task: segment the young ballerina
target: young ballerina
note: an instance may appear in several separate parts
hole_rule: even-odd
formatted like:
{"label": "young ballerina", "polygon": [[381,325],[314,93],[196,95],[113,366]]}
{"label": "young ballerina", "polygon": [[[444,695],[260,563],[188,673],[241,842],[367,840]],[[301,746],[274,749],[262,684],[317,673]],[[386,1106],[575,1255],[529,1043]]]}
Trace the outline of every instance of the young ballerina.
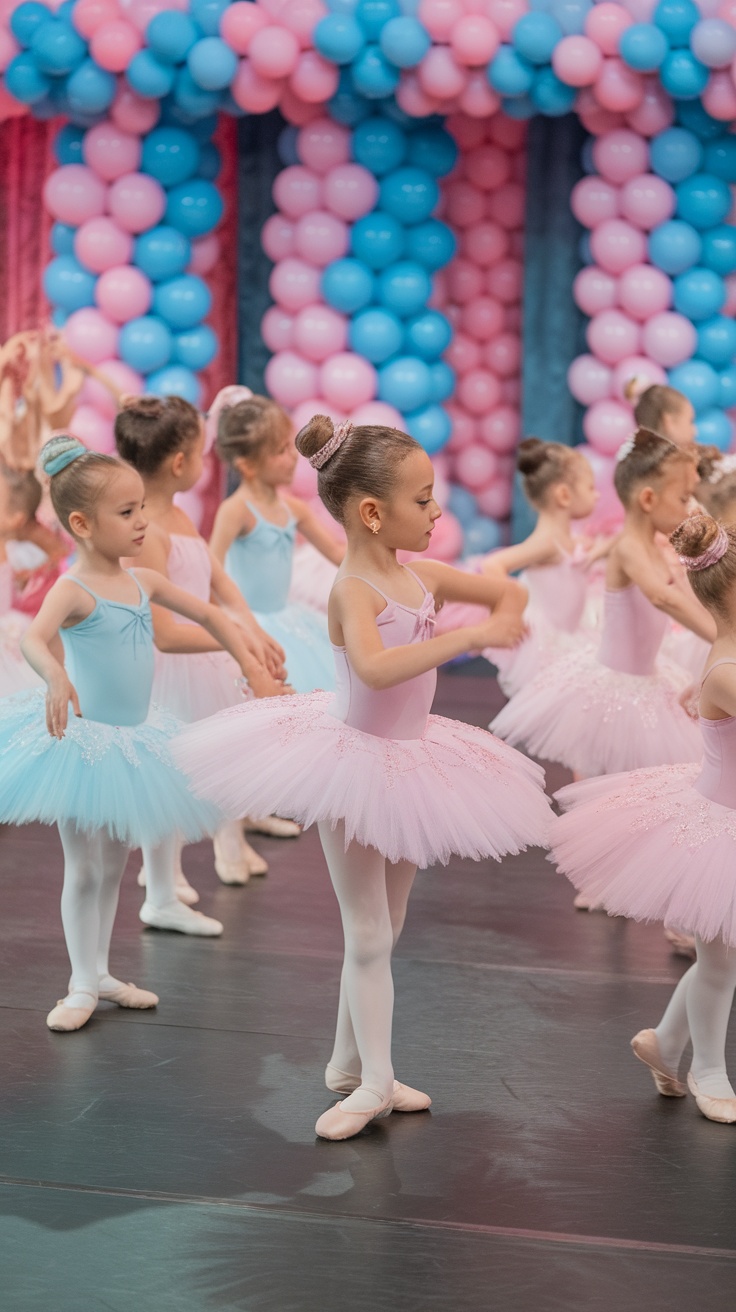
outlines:
{"label": "young ballerina", "polygon": [[[393,995],[391,955],[402,928],[415,870],[457,855],[476,859],[501,856],[541,842],[550,822],[541,769],[478,728],[430,715],[438,665],[468,650],[518,641],[523,632],[524,589],[506,578],[475,577],[429,560],[409,569],[398,564],[397,551],[426,552],[440,510],[432,496],[434,474],[430,459],[416,441],[400,431],[376,426],[334,425],[328,417],[316,415],[297,436],[297,446],[319,472],[319,496],[347,533],[347,552],[329,601],[329,623],[336,667],[337,694],[317,692],[278,701],[245,704],[183,730],[175,754],[201,795],[215,795],[229,813],[277,811],[308,825],[316,822],[342,916],[345,950],[335,1044],[325,1076],[328,1089],[349,1095],[320,1118],[315,1131],[323,1139],[349,1139],[379,1115],[428,1108],[430,1097],[394,1081],[391,1054]],[[481,625],[433,638],[434,607],[445,600],[475,601],[493,609]]]}
{"label": "young ballerina", "polygon": [[267,397],[253,396],[222,412],[215,448],[219,457],[239,474],[241,486],[218,507],[210,543],[214,556],[220,561],[261,624],[284,648],[289,681],[298,693],[334,688],[334,668],[325,618],[302,605],[288,602],[295,540],[297,530],[336,566],[341,563],[345,549],[329,534],[306,503],[281,491],[293,480],[297,457],[290,417]]}
{"label": "young ballerina", "polygon": [[[198,412],[188,402],[173,396],[163,400],[153,397],[129,398],[115,419],[116,449],[139,473],[144,480],[149,529],[140,559],[144,565],[155,569],[203,601],[215,600],[239,624],[248,643],[250,658],[247,683],[255,696],[272,696],[283,691],[283,653],[275,642],[260,630],[245,602],[185,512],[175,504],[175,495],[193,487],[203,472],[204,428]],[[157,649],[152,700],[187,723],[243,701],[240,670],[218,641],[200,627],[176,621],[167,610],[153,606],[154,635]],[[146,887],[146,898],[140,914],[146,926],[202,934],[202,920],[190,908],[199,898],[182,871],[180,846],[173,871],[180,905],[176,907],[152,884],[146,847],[139,882]],[[244,885],[251,874],[266,874],[267,864],[245,840],[242,824],[233,819],[222,824],[214,835],[214,868],[223,884]]]}
{"label": "young ballerina", "polygon": [[703,1116],[721,1122],[736,1122],[736,1095],[726,1073],[725,1042],[736,978],[736,528],[722,526],[706,515],[686,519],[671,538],[689,574],[695,593],[714,618],[716,637],[701,686],[699,710],[704,752],[704,765],[665,766],[569,786],[556,795],[567,814],[553,824],[552,858],[577,888],[611,913],[639,920],[672,922],[688,927],[696,937],[697,962],[682,978],[657,1028],[643,1030],[632,1039],[633,1052],[650,1068],[659,1094],[684,1097],[686,1090],[677,1073],[686,1046],[692,1040],[693,1052],[687,1084]]}
{"label": "young ballerina", "polygon": [[679,700],[689,685],[688,672],[659,656],[670,617],[708,641],[714,637],[714,622],[686,583],[674,575],[657,535],[670,534],[688,510],[698,478],[693,455],[656,434],[640,429],[621,452],[615,471],[615,486],[625,512],[624,528],[608,555],[602,631],[599,649],[583,649],[556,661],[516,693],[493,721],[491,729],[513,745],[524,744],[534,757],[560,762],[580,776],[588,777],[654,765],[699,760],[701,749],[699,732]]}
{"label": "young ballerina", "polygon": [[648,430],[668,439],[682,449],[690,449],[696,441],[697,431],[693,405],[683,393],[667,385],[648,385],[647,381],[635,376],[629,380],[624,389],[625,398],[634,406],[634,417],[637,427]]}
{"label": "young ballerina", "polygon": [[66,862],[60,913],[72,970],[68,995],[48,1014],[48,1028],[67,1032],[83,1027],[102,998],[133,1009],[156,1006],[157,996],[111,976],[108,959],[119,888],[130,848],[146,843],[152,867],[171,866],[175,830],[191,842],[215,827],[221,815],[214,806],[196,801],[170,756],[168,741],[181,725],[171,717],[149,708],[154,658],[150,600],[205,626],[246,668],[250,662],[242,634],[217,608],[192,597],[152,570],[123,570],[120,557],[134,558],[141,553],[147,525],[143,507],[143,485],[138,473],[114,458],[89,451],[73,437],[56,437],[42,449],[42,465],[51,482],[51,498],[60,521],[76,542],[77,560],[72,569],[54,584],[22,641],[24,655],[48,688],[7,698],[0,702],[0,820],[4,823],[57,823]]}
{"label": "young ballerina", "polygon": [[29,618],[15,607],[13,586],[14,576],[10,555],[10,546],[30,516],[34,515],[41,497],[41,487],[34,475],[28,471],[13,471],[0,463],[0,697],[41,684],[39,678],[22,655],[20,641],[30,622]]}
{"label": "young ballerina", "polygon": [[11,572],[14,608],[30,615],[36,614],[44,597],[59,575],[61,563],[72,551],[72,542],[40,521],[38,513],[44,495],[41,485],[32,470],[12,470],[0,460],[0,511],[3,521],[2,536],[5,556]]}

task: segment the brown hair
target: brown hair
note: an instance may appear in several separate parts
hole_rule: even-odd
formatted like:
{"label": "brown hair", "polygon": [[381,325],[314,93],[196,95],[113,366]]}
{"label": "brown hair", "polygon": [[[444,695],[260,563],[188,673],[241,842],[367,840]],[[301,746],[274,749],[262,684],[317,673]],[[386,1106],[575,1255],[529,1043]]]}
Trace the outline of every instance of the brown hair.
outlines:
{"label": "brown hair", "polygon": [[667,385],[658,384],[650,385],[640,392],[638,379],[634,377],[629,380],[624,389],[624,395],[634,406],[634,420],[639,427],[658,432],[664,416],[677,413],[687,400],[683,393]]}
{"label": "brown hair", "polygon": [[736,522],[736,459],[732,456],[725,456],[715,445],[698,448],[697,457],[697,466],[700,482],[695,494],[696,498],[713,518],[727,522],[731,521]]}
{"label": "brown hair", "polygon": [[695,458],[691,452],[678,447],[671,441],[645,428],[639,428],[633,436],[630,446],[623,456],[619,455],[614,472],[614,486],[623,505],[628,508],[635,490],[643,484],[653,484],[661,479],[670,465],[695,463]]}
{"label": "brown hair", "polygon": [[115,420],[115,442],[120,456],[134,467],[143,476],[155,474],[166,458],[190,447],[198,437],[200,430],[200,416],[195,407],[181,397],[171,395],[161,398],[150,396],[134,397],[124,403]]}
{"label": "brown hair", "polygon": [[554,486],[561,483],[569,483],[575,478],[575,467],[582,458],[575,448],[554,442],[546,442],[531,436],[520,443],[517,454],[517,467],[523,479],[524,491],[530,503],[534,506],[541,505],[548,491]]}
{"label": "brown hair", "polygon": [[40,468],[47,474],[49,465],[60,456],[75,451],[80,453],[58,473],[49,475],[51,500],[58,519],[67,530],[71,532],[69,521],[74,510],[87,515],[92,515],[112,473],[123,468],[122,462],[115,457],[88,450],[79,440],[70,435],[61,435],[52,438],[42,447],[39,458]]}
{"label": "brown hair", "polygon": [[[411,453],[423,449],[416,440],[400,430],[376,425],[360,425],[353,428],[338,450],[325,463],[318,473],[318,494],[328,510],[338,522],[343,523],[346,504],[352,496],[370,496],[388,500],[393,489],[397,468]],[[334,435],[335,427],[332,420],[324,415],[316,415],[296,434],[297,449],[307,458],[315,456]]]}
{"label": "brown hair", "polygon": [[722,526],[710,515],[695,515],[684,521],[671,536],[670,541],[687,566],[688,560],[695,560],[713,546],[720,531],[725,531],[728,537],[728,547],[722,558],[713,564],[697,570],[688,570],[689,579],[695,595],[707,609],[725,616],[729,613],[724,601],[725,594],[736,583],[736,526]]}
{"label": "brown hair", "polygon": [[270,447],[274,446],[291,432],[291,422],[285,411],[275,402],[268,397],[254,395],[222,411],[219,420],[215,449],[220,459],[231,465],[238,457],[256,461]]}
{"label": "brown hair", "polygon": [[23,512],[26,524],[33,520],[39,508],[42,498],[42,487],[32,470],[13,470],[0,461],[0,474],[8,487],[9,506],[11,510]]}

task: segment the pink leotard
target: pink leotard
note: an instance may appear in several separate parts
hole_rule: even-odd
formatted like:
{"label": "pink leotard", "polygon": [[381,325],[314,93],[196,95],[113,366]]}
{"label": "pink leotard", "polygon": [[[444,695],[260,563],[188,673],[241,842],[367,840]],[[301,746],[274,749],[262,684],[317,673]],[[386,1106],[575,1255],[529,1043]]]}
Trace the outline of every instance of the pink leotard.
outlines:
{"label": "pink leotard", "polygon": [[636,585],[631,584],[621,590],[605,590],[604,599],[603,622],[598,658],[602,664],[616,671],[633,675],[646,676],[654,673],[658,654],[669,623],[667,615],[656,608]]}
{"label": "pink leotard", "polygon": [[[716,719],[710,719],[700,716],[699,723],[703,741],[704,760],[701,772],[694,784],[696,790],[711,801],[732,809],[736,808],[736,717],[732,716]],[[724,658],[714,662],[705,676],[720,665],[736,664],[736,660]]]}
{"label": "pink leotard", "polygon": [[538,615],[553,629],[567,633],[575,633],[579,628],[586,604],[588,575],[581,567],[587,553],[580,547],[576,547],[571,553],[561,552],[561,558],[557,563],[527,568],[520,579],[529,591],[529,611],[531,615]]}

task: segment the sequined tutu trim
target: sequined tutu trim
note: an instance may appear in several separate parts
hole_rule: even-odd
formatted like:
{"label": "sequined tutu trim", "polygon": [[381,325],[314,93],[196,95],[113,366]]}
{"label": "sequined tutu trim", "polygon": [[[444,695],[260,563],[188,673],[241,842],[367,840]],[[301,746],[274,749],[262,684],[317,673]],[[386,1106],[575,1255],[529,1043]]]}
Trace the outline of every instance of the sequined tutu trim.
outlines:
{"label": "sequined tutu trim", "polygon": [[244,698],[238,680],[242,678],[242,671],[231,655],[223,651],[190,654],[164,653],[157,651],[152,697],[154,703],[186,724],[213,715],[226,708],[240,704]]}
{"label": "sequined tutu trim", "polygon": [[319,821],[345,822],[346,840],[376,848],[391,861],[409,860],[423,868],[437,862],[446,863],[453,854],[474,859],[503,856],[546,841],[550,814],[542,769],[482,729],[432,715],[421,739],[389,740],[353,729],[329,713],[330,694],[316,694],[254,701],[185,729],[171,747],[175,758],[189,776],[196,794],[215,801],[231,816],[277,813],[307,826]]}

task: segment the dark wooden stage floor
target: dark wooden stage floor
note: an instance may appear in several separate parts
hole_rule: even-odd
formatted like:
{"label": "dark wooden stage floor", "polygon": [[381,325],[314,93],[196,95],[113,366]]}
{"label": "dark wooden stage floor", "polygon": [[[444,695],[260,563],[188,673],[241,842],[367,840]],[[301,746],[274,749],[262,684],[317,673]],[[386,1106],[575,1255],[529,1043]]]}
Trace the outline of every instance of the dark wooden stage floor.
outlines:
{"label": "dark wooden stage floor", "polygon": [[[313,1122],[331,1100],[322,1083],[335,1009],[340,958],[340,925],[314,833],[294,842],[263,841],[272,875],[239,891],[218,886],[205,844],[188,852],[188,868],[207,909],[224,920],[227,934],[217,943],[140,930],[139,892],[130,873],[124,885],[112,963],[117,975],[158,990],[163,1001],[153,1014],[101,1008],[85,1030],[69,1037],[49,1034],[43,1018],[65,987],[67,968],[58,911],[62,859],[55,833],[36,827],[0,831],[1,951],[0,1308],[9,1312],[555,1312],[724,1312],[736,1295],[736,1128],[705,1122],[691,1100],[658,1100],[646,1071],[628,1053],[629,1036],[658,1017],[683,964],[671,957],[659,930],[572,912],[570,889],[536,851],[495,867],[462,862],[420,875],[395,968],[397,1074],[434,1096],[431,1115],[393,1116],[347,1144],[316,1142]],[[439,709],[485,724],[499,697],[494,682],[466,672],[442,675]]]}

